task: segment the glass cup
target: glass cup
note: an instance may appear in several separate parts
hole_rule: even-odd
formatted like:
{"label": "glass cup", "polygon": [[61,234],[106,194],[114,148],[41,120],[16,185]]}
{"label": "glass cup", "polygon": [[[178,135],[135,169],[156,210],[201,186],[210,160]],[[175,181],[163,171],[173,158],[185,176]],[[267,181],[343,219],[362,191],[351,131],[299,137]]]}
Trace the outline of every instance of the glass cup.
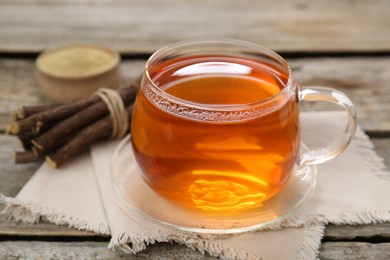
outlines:
{"label": "glass cup", "polygon": [[[146,64],[140,89],[134,107],[131,128],[131,144],[140,175],[153,191],[177,205],[193,210],[205,212],[215,215],[251,210],[262,206],[264,202],[282,190],[297,167],[322,163],[335,157],[345,149],[353,136],[356,128],[356,113],[353,105],[349,98],[335,89],[320,87],[301,87],[293,79],[293,75],[286,61],[273,51],[258,45],[237,40],[215,39],[209,40],[180,42],[161,49],[151,56]],[[298,104],[302,101],[325,101],[337,104],[347,111],[348,117],[346,129],[339,139],[331,142],[328,146],[313,150],[302,150]]]}

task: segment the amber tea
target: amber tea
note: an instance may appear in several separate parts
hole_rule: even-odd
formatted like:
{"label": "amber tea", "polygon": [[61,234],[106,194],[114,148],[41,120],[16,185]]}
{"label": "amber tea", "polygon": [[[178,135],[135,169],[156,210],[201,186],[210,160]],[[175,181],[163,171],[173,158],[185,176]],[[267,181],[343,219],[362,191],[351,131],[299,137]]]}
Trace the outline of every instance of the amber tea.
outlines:
{"label": "amber tea", "polygon": [[[297,158],[299,142],[298,117],[295,95],[291,95],[288,99],[280,99],[275,111],[264,109],[257,110],[250,107],[258,102],[263,102],[283,90],[288,77],[283,71],[266,63],[242,57],[216,56],[193,56],[162,63],[149,73],[154,82],[163,93],[174,97],[178,102],[183,101],[194,107],[194,112],[187,109],[183,112],[181,107],[156,99],[154,93],[146,88],[138,94],[134,111],[131,132],[134,153],[143,177],[150,186],[161,195],[185,207],[215,212],[223,212],[255,208],[279,191],[285,184]],[[222,110],[219,114],[203,109],[197,109],[197,105],[208,106]],[[238,114],[227,112],[230,106],[241,109]]]}
{"label": "amber tea", "polygon": [[[206,233],[237,233],[256,229],[282,219],[309,199],[315,188],[317,171],[315,165],[323,163],[337,156],[347,147],[353,136],[356,128],[356,112],[351,100],[340,91],[326,87],[301,86],[294,80],[292,72],[287,62],[274,51],[252,43],[229,39],[207,39],[181,42],[167,46],[155,52],[146,63],[139,91],[134,106],[130,137],[123,140],[113,156],[111,173],[115,192],[121,195],[121,205],[144,214],[161,223],[187,231]],[[306,146],[300,139],[299,103],[304,101],[323,101],[335,104],[347,112],[347,120],[339,122],[347,126],[338,137],[315,149]],[[130,139],[132,150],[126,145]],[[140,175],[146,183],[139,182]]]}

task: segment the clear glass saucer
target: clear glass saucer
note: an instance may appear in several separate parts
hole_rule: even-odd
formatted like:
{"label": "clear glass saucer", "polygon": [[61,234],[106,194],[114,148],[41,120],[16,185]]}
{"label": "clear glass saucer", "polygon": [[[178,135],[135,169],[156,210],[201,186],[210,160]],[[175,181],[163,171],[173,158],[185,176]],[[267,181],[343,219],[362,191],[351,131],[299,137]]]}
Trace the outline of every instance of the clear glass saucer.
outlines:
{"label": "clear glass saucer", "polygon": [[221,216],[210,215],[206,212],[198,211],[194,211],[175,204],[157,194],[147,185],[138,172],[138,170],[133,158],[129,135],[118,146],[113,156],[111,163],[111,176],[115,197],[120,206],[131,216],[135,214],[140,214],[160,223],[186,231],[211,234],[228,234],[246,232],[266,227],[268,225],[273,224],[284,219],[311,197],[316,185],[316,177],[317,171],[315,166],[296,167],[287,184],[279,193],[263,203],[262,205],[257,208],[245,211],[239,212],[233,215]]}

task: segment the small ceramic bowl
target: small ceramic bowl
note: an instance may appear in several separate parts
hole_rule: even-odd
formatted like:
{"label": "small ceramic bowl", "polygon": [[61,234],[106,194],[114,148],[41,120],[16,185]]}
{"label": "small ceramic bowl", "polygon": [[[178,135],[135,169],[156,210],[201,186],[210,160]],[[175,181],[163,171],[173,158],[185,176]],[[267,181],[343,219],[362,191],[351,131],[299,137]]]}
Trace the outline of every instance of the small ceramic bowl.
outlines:
{"label": "small ceramic bowl", "polygon": [[57,102],[69,101],[87,97],[102,87],[114,89],[118,88],[120,83],[119,67],[120,59],[119,53],[109,48],[95,45],[82,45],[72,45],[46,50],[39,55],[36,61],[36,68],[38,72],[38,78],[43,94],[50,99]]}

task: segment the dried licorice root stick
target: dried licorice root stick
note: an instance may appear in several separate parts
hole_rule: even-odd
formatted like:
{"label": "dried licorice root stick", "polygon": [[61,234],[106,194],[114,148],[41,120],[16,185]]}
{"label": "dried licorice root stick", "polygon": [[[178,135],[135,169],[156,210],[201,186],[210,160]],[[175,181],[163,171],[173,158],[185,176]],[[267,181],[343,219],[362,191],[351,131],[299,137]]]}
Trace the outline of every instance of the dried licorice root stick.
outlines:
{"label": "dried licorice root stick", "polygon": [[[22,147],[26,150],[31,150],[32,146],[32,145],[31,141],[35,138],[39,136],[41,134],[34,132],[36,131],[29,131],[21,133],[20,133],[16,135],[18,139],[21,146]],[[40,130],[43,132],[49,129],[54,126],[57,122],[58,121],[54,121],[49,124],[47,124]]]}
{"label": "dried licorice root stick", "polygon": [[25,163],[44,161],[44,156],[39,156],[35,155],[32,151],[16,151],[14,154],[14,161],[16,164]]}
{"label": "dried licorice root stick", "polygon": [[[91,123],[105,115],[109,112],[107,107],[105,103],[102,101],[88,107],[81,111],[65,119],[57,124],[52,128],[31,141],[35,149],[32,149],[38,154],[43,154],[49,151],[54,147],[59,140],[70,133],[87,125]],[[138,90],[136,86],[133,86],[121,89],[119,93],[126,107],[127,106],[134,101]]]}
{"label": "dried licorice root stick", "polygon": [[12,116],[13,120],[16,121],[26,118],[34,114],[38,113],[54,108],[64,104],[49,104],[51,105],[35,106],[22,106],[13,111]]}
{"label": "dried licorice root stick", "polygon": [[[88,148],[92,144],[97,141],[108,138],[112,134],[113,128],[113,121],[111,115],[109,115],[94,123],[83,129],[69,141],[54,152],[46,156],[46,160],[54,169],[60,166],[66,161],[76,154]],[[133,105],[129,105],[126,109],[128,116],[129,123],[131,120]]]}
{"label": "dried licorice root stick", "polygon": [[17,137],[21,146],[26,150],[31,150],[32,145],[31,140],[37,136],[37,134],[31,131],[23,133],[17,135]]}
{"label": "dried licorice root stick", "polygon": [[35,155],[40,156],[45,156],[56,149],[57,149],[66,143],[70,140],[76,135],[77,135],[77,131],[76,131],[64,136],[57,140],[53,147],[49,150],[44,150],[44,151],[37,148],[36,146],[32,145],[31,150]]}
{"label": "dried licorice root stick", "polygon": [[13,122],[6,126],[6,133],[14,135],[25,132],[33,130],[38,133],[46,124],[50,124],[52,121],[60,119],[66,117],[75,113],[91,105],[100,101],[99,97],[94,96],[89,98],[68,103],[61,105],[55,106],[54,108],[39,112],[18,121]]}

